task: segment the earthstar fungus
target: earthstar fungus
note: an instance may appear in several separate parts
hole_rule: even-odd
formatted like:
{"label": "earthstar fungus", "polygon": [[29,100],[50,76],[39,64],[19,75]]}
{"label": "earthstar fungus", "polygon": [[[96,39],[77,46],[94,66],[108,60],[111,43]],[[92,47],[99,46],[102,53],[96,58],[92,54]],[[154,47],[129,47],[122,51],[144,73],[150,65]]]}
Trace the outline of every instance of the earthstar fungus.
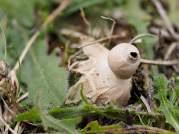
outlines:
{"label": "earthstar fungus", "polygon": [[100,105],[104,105],[111,102],[116,104],[120,106],[127,104],[130,97],[130,92],[132,85],[132,76],[136,71],[140,63],[140,55],[138,49],[130,43],[123,43],[116,45],[113,49],[109,50],[100,44],[95,44],[86,46],[82,48],[83,53],[89,58],[83,61],[75,61],[69,68],[70,71],[74,71],[81,74],[80,80],[74,85],[70,89],[66,99],[65,103],[68,104],[72,102],[78,102],[80,97],[79,94],[79,85],[82,85],[83,92],[86,97],[93,103]]}

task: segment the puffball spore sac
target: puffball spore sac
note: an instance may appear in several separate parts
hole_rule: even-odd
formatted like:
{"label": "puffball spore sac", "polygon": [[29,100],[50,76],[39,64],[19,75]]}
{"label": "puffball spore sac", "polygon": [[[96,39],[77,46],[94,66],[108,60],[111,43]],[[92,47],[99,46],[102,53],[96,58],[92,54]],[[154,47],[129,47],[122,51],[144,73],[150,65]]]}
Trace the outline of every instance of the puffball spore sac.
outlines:
{"label": "puffball spore sac", "polygon": [[134,46],[128,43],[122,43],[112,48],[113,49],[109,52],[108,59],[109,65],[111,69],[111,70],[118,78],[123,79],[129,79],[136,71],[140,63],[140,55],[138,49]]}

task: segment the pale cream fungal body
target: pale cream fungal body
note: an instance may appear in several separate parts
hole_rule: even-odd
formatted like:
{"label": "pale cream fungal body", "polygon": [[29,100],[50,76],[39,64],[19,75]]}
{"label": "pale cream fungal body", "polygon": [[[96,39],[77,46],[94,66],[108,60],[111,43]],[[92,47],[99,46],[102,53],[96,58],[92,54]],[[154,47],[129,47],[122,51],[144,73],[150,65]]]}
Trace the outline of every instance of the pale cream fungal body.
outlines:
{"label": "pale cream fungal body", "polygon": [[92,45],[84,47],[83,50],[84,54],[88,56],[90,58],[86,61],[84,61],[80,63],[79,64],[78,70],[81,70],[82,72],[86,71],[81,78],[82,79],[83,79],[82,83],[84,91],[84,93],[91,102],[96,104],[101,105],[111,102],[113,102],[119,105],[126,105],[130,97],[130,92],[132,84],[131,82],[131,78],[137,69],[140,62],[140,55],[138,49],[134,46],[130,44],[126,43],[123,43],[116,46],[111,50],[106,49],[105,47],[99,44]]}

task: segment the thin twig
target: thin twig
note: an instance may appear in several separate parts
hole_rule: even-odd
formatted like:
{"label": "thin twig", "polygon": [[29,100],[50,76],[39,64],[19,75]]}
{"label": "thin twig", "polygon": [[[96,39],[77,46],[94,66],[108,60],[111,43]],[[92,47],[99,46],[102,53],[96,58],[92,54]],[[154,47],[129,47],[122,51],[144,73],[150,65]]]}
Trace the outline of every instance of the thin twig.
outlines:
{"label": "thin twig", "polygon": [[169,66],[179,64],[179,60],[164,60],[166,61],[160,60],[153,60],[145,59],[141,59],[140,62],[146,64],[159,65]]}
{"label": "thin twig", "polygon": [[136,42],[138,40],[144,37],[150,37],[157,38],[157,36],[149,33],[143,33],[141,34],[140,34],[134,37],[129,43],[131,43],[131,44]]}
{"label": "thin twig", "polygon": [[12,134],[18,134],[6,123],[2,117],[3,116],[0,116],[0,120],[5,126],[7,128],[11,131]]}
{"label": "thin twig", "polygon": [[19,58],[19,59],[15,65],[13,69],[15,73],[18,70],[24,59],[32,45],[36,40],[38,36],[39,36],[41,32],[47,25],[53,21],[54,21],[55,18],[62,13],[63,10],[69,5],[70,1],[68,0],[63,0],[59,6],[50,14],[41,26],[34,34],[27,43],[27,44],[21,54]]}
{"label": "thin twig", "polygon": [[122,128],[119,124],[119,127],[115,126],[117,127],[112,127],[108,126],[110,127],[106,126],[100,128],[102,129],[99,128],[99,130],[92,130],[82,131],[84,130],[80,131],[83,133],[84,131],[86,134],[99,133],[103,133],[107,132],[115,134],[124,133],[126,134],[131,133],[147,133],[145,132],[149,133],[164,134],[175,134],[175,132],[159,128],[155,127],[148,126],[144,125],[135,125],[127,126],[126,128]]}
{"label": "thin twig", "polygon": [[80,38],[78,39],[83,38],[87,38],[88,36],[80,32],[69,29],[68,29],[64,28],[66,29],[62,29],[58,32],[63,35],[72,37],[73,38]]}
{"label": "thin twig", "polygon": [[16,72],[19,68],[23,61],[27,53],[31,47],[33,43],[37,38],[40,34],[40,33],[39,29],[31,38],[28,42],[26,46],[22,52],[20,56],[18,61],[16,63],[13,69],[14,72]]}
{"label": "thin twig", "polygon": [[178,44],[179,46],[179,44],[175,42],[173,43],[169,46],[165,55],[164,59],[167,60],[169,59],[172,53],[175,49],[177,46]]}
{"label": "thin twig", "polygon": [[6,102],[2,96],[1,99],[2,100],[4,104],[6,109],[13,115],[14,113],[9,107],[7,103]]}
{"label": "thin twig", "polygon": [[[79,32],[73,30],[67,29],[62,29],[60,32],[61,34],[70,36],[74,38],[90,38],[88,36]],[[81,48],[92,45],[96,43],[102,42],[105,41],[112,39],[115,39],[121,36],[117,35],[111,35],[113,36],[104,37],[100,38],[100,39],[89,42],[82,44],[83,45],[78,48]]]}
{"label": "thin twig", "polygon": [[81,7],[80,12],[80,14],[85,24],[91,29],[91,25],[89,21],[87,19],[84,11]]}
{"label": "thin twig", "polygon": [[91,45],[95,45],[93,44],[101,42],[112,39],[115,39],[121,36],[117,35],[113,35],[109,37],[104,37],[97,40],[86,43],[82,44],[82,46],[80,48],[86,47]]}
{"label": "thin twig", "polygon": [[1,37],[2,35],[1,39],[2,37],[2,39],[4,47],[4,59],[6,62],[7,58],[7,39],[3,28],[0,23],[0,29],[2,33]]}
{"label": "thin twig", "polygon": [[23,131],[23,129],[20,122],[16,122],[18,123],[16,124],[14,130],[17,134],[21,134]]}
{"label": "thin twig", "polygon": [[[162,65],[169,66],[179,64],[179,61],[177,60],[167,60],[169,61],[165,60],[166,61],[158,60],[153,60],[145,59],[141,59],[141,63],[147,64],[158,65]],[[67,29],[64,29],[59,32],[64,35],[68,35],[76,38],[80,38],[82,37],[86,38],[87,36],[79,32]],[[119,37],[119,35],[113,35],[109,37],[104,37],[97,40],[96,40],[82,44],[83,45],[78,48],[81,48],[86,47],[92,45],[96,43],[102,42],[110,39],[114,39]],[[146,36],[157,37],[151,34],[139,34],[141,35],[137,36],[132,40],[134,41],[139,38],[144,37],[142,36]]]}
{"label": "thin twig", "polygon": [[[113,35],[114,30],[116,23],[117,23],[115,19],[104,16],[101,16],[102,19],[108,20],[112,21],[112,24],[110,32],[108,36],[109,37]],[[108,42],[109,45],[111,41],[111,37]]]}
{"label": "thin twig", "polygon": [[166,27],[174,38],[178,40],[179,40],[179,35],[175,32],[171,22],[166,13],[165,10],[159,0],[151,0],[151,1],[155,6],[164,23]]}
{"label": "thin twig", "polygon": [[[104,42],[102,41],[107,41],[113,39],[115,39],[121,37],[120,35],[113,35],[105,37],[103,37],[99,39],[95,40],[91,37],[89,37],[86,35],[77,31],[76,31],[69,29],[63,29],[59,31],[61,32],[60,33],[64,35],[73,37],[74,38],[91,38],[95,41],[86,42],[88,43],[84,43],[78,48],[81,48],[96,44],[97,43]],[[144,34],[140,34],[134,37],[129,43],[134,43],[137,39],[145,37],[154,37],[154,38],[158,37],[152,34],[146,33],[142,33]],[[108,19],[110,19],[109,17]],[[104,19],[104,16],[103,17]]]}
{"label": "thin twig", "polygon": [[[86,35],[77,31],[72,30],[68,29],[64,29],[60,30],[60,33],[64,35],[70,36],[74,38],[91,38],[94,39],[91,37],[89,37]],[[105,41],[112,39],[115,39],[121,37],[118,35],[113,35],[111,36],[103,37],[97,40],[96,40],[82,44],[83,45],[78,48],[81,48],[92,45],[96,43],[97,43]]]}
{"label": "thin twig", "polygon": [[155,127],[148,126],[144,125],[133,125],[129,128],[127,129],[132,131],[133,130],[139,130],[135,132],[148,132],[151,133],[149,132],[153,133],[168,134],[175,134],[175,132],[163,129]]}
{"label": "thin twig", "polygon": [[27,92],[24,94],[19,98],[18,98],[16,102],[18,102],[18,103],[28,97],[29,93],[30,92]]}
{"label": "thin twig", "polygon": [[154,27],[150,27],[149,31],[153,34],[157,35],[161,35],[163,37],[167,38],[171,38],[171,36],[167,29],[159,29]]}
{"label": "thin twig", "polygon": [[145,96],[141,96],[140,98],[144,104],[148,112],[151,113],[152,112],[150,106],[147,101],[144,97]]}

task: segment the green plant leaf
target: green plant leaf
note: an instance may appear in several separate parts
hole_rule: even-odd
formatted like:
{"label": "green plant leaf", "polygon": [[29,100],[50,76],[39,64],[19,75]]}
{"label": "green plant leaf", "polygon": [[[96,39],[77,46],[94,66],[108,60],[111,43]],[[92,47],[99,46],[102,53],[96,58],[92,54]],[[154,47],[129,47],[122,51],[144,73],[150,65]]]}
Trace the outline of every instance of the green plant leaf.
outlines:
{"label": "green plant leaf", "polygon": [[65,16],[70,15],[70,14],[75,12],[82,8],[87,8],[91,6],[99,4],[104,2],[107,0],[88,0],[90,1],[86,0],[87,1],[81,0],[73,0],[70,6],[65,10],[64,14]]}
{"label": "green plant leaf", "polygon": [[58,132],[72,134],[78,134],[78,132],[75,128],[76,119],[60,120],[57,119],[49,115],[43,114],[42,113],[43,117],[42,115],[44,125],[48,127],[48,128],[52,128],[58,131]]}
{"label": "green plant leaf", "polygon": [[29,121],[34,123],[35,121],[35,123],[39,122],[43,123],[45,129],[52,128],[58,131],[59,132],[65,132],[71,134],[73,134],[75,131],[75,134],[79,133],[78,132],[76,129],[76,125],[81,119],[82,118],[78,116],[74,117],[70,117],[70,113],[68,116],[70,118],[66,119],[63,119],[65,118],[58,120],[60,119],[58,119],[53,116],[52,116],[45,111],[43,111],[39,108],[35,107],[26,112],[22,113],[18,115],[17,114],[16,121],[20,122],[23,121]]}
{"label": "green plant leaf", "polygon": [[128,20],[130,24],[131,23],[134,27],[135,26],[138,32],[141,33],[146,33],[147,31],[147,25],[149,24],[149,20],[150,16],[141,9],[140,4],[140,0],[129,0],[125,2],[127,3],[123,5],[125,6],[121,6],[121,9]]}
{"label": "green plant leaf", "polygon": [[164,113],[166,120],[167,124],[168,123],[175,128],[176,131],[179,132],[179,118],[175,118],[178,117],[179,117],[179,115],[177,114],[179,114],[178,110],[174,110],[178,108],[173,105],[175,104],[173,104],[168,100],[167,95],[167,88],[168,82],[164,75],[159,75],[161,76],[157,77],[155,83],[156,81],[156,87],[158,90],[158,95],[160,103],[160,108],[163,113]]}
{"label": "green plant leaf", "polygon": [[40,117],[40,113],[38,109],[37,108],[33,108],[28,111],[23,113],[22,113],[18,115],[17,114],[16,121],[20,121],[18,122],[22,121],[26,121],[37,122],[41,121]]}
{"label": "green plant leaf", "polygon": [[3,11],[6,15],[7,13],[8,17],[12,18],[16,18],[20,23],[26,26],[32,26],[34,23],[35,19],[34,10],[37,6],[39,3],[42,7],[43,6],[49,2],[48,0],[37,0],[39,1],[35,0],[29,0],[31,1],[22,0],[16,0],[18,1],[10,0],[0,0],[0,11]]}
{"label": "green plant leaf", "polygon": [[43,41],[39,41],[41,42],[36,43],[32,49],[31,48],[30,53],[24,63],[21,69],[21,79],[27,83],[28,87],[27,87],[30,94],[30,99],[33,100],[35,106],[39,101],[42,106],[43,107],[47,108],[51,103],[52,107],[53,105],[57,106],[61,105],[63,101],[67,91],[67,73],[64,68],[62,68],[58,67],[58,59],[52,56],[47,56],[45,53],[45,45]]}

